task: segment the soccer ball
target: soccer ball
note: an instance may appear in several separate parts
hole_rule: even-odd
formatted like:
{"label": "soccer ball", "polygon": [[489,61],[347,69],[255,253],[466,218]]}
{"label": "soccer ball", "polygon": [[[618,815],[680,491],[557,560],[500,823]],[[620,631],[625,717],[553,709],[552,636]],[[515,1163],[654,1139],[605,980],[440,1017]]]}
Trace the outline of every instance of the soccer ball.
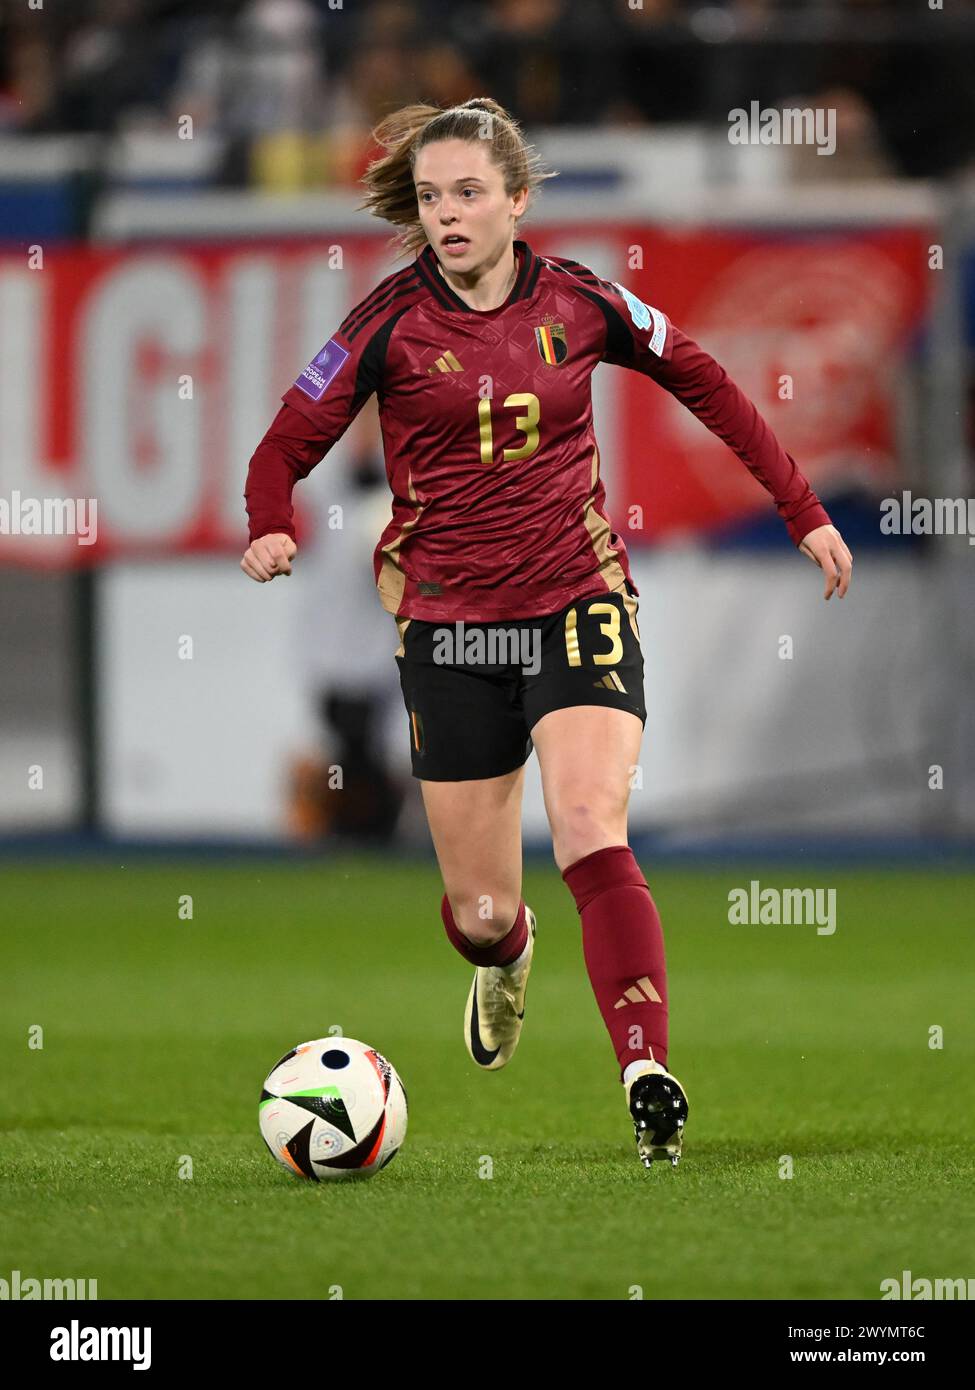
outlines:
{"label": "soccer ball", "polygon": [[407,1096],[401,1079],[389,1062],[373,1048],[354,1039],[338,1036],[302,1043],[283,1056],[266,1077],[260,1096],[259,1121],[262,1136],[273,1156],[285,1167],[299,1176],[315,1181],[371,1176],[391,1161],[401,1147],[407,1129]]}

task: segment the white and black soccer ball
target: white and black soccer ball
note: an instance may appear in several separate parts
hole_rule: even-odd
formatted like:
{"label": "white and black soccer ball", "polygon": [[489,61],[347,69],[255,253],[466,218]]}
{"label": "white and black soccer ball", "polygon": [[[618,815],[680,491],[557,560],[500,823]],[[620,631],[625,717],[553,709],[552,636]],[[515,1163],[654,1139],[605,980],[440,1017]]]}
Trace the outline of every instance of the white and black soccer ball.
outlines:
{"label": "white and black soccer ball", "polygon": [[329,1037],[299,1044],[282,1058],[266,1077],[260,1096],[259,1123],[263,1139],[277,1161],[297,1175],[315,1181],[371,1176],[391,1161],[403,1143],[407,1127],[407,1096],[401,1079],[390,1063],[374,1048],[348,1037]]}

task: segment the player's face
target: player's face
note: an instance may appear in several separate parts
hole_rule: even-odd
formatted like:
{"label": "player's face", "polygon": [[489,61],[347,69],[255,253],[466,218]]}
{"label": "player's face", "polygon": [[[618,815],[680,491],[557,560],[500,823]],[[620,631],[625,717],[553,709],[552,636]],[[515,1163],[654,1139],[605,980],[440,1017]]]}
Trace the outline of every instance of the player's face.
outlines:
{"label": "player's face", "polygon": [[514,195],[506,195],[502,172],[491,160],[487,142],[453,139],[431,143],[420,150],[415,163],[414,174],[420,222],[442,265],[464,274],[476,273],[480,267],[493,265],[512,239],[516,219],[524,210],[528,195],[525,189]]}

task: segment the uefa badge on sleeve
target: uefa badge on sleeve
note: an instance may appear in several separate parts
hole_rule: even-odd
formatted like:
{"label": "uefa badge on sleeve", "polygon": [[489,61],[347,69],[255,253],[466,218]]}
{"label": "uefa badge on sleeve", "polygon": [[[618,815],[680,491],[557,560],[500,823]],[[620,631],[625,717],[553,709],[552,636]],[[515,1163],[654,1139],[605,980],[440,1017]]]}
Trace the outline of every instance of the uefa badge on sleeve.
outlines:
{"label": "uefa badge on sleeve", "polygon": [[349,351],[331,338],[298,377],[294,384],[312,400],[319,401],[327,388],[349,356]]}
{"label": "uefa badge on sleeve", "polygon": [[619,282],[611,282],[620,293],[628,308],[632,322],[640,330],[652,329],[647,345],[657,356],[662,356],[666,340],[666,321],[663,314],[656,308],[646,304]]}

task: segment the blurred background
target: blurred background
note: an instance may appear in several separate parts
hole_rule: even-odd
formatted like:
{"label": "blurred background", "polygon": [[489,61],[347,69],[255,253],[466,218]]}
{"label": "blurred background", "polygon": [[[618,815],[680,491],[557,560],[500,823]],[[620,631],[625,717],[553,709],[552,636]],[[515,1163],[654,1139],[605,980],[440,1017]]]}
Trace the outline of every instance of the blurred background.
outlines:
{"label": "blurred background", "polygon": [[[975,841],[975,553],[968,534],[925,534],[910,499],[954,500],[967,518],[975,443],[975,6],[969,3],[632,0],[71,0],[0,0],[0,839],[9,848],[127,845],[320,849],[359,842],[409,853],[429,847],[394,660],[397,635],[374,590],[371,551],[390,513],[374,401],[296,492],[300,553],[291,581],[255,586],[237,568],[247,541],[242,492],[249,459],[290,383],[359,299],[397,266],[387,228],[355,210],[374,123],[406,101],[450,104],[488,93],[511,109],[558,178],[547,183],[520,231],[539,252],[575,257],[659,307],[717,358],[757,405],[819,493],[857,557],[850,597],[823,604],[821,578],[791,544],[769,498],[732,454],[666,393],[636,374],[601,365],[592,384],[610,516],[628,546],[640,592],[649,720],[631,810],[634,844],[660,855],[807,848],[856,857],[878,852],[921,860],[970,851]],[[731,142],[733,111],[831,112],[836,145]],[[526,847],[550,852],[535,759],[526,786]],[[31,533],[47,502],[50,515],[94,518],[92,535]]]}

